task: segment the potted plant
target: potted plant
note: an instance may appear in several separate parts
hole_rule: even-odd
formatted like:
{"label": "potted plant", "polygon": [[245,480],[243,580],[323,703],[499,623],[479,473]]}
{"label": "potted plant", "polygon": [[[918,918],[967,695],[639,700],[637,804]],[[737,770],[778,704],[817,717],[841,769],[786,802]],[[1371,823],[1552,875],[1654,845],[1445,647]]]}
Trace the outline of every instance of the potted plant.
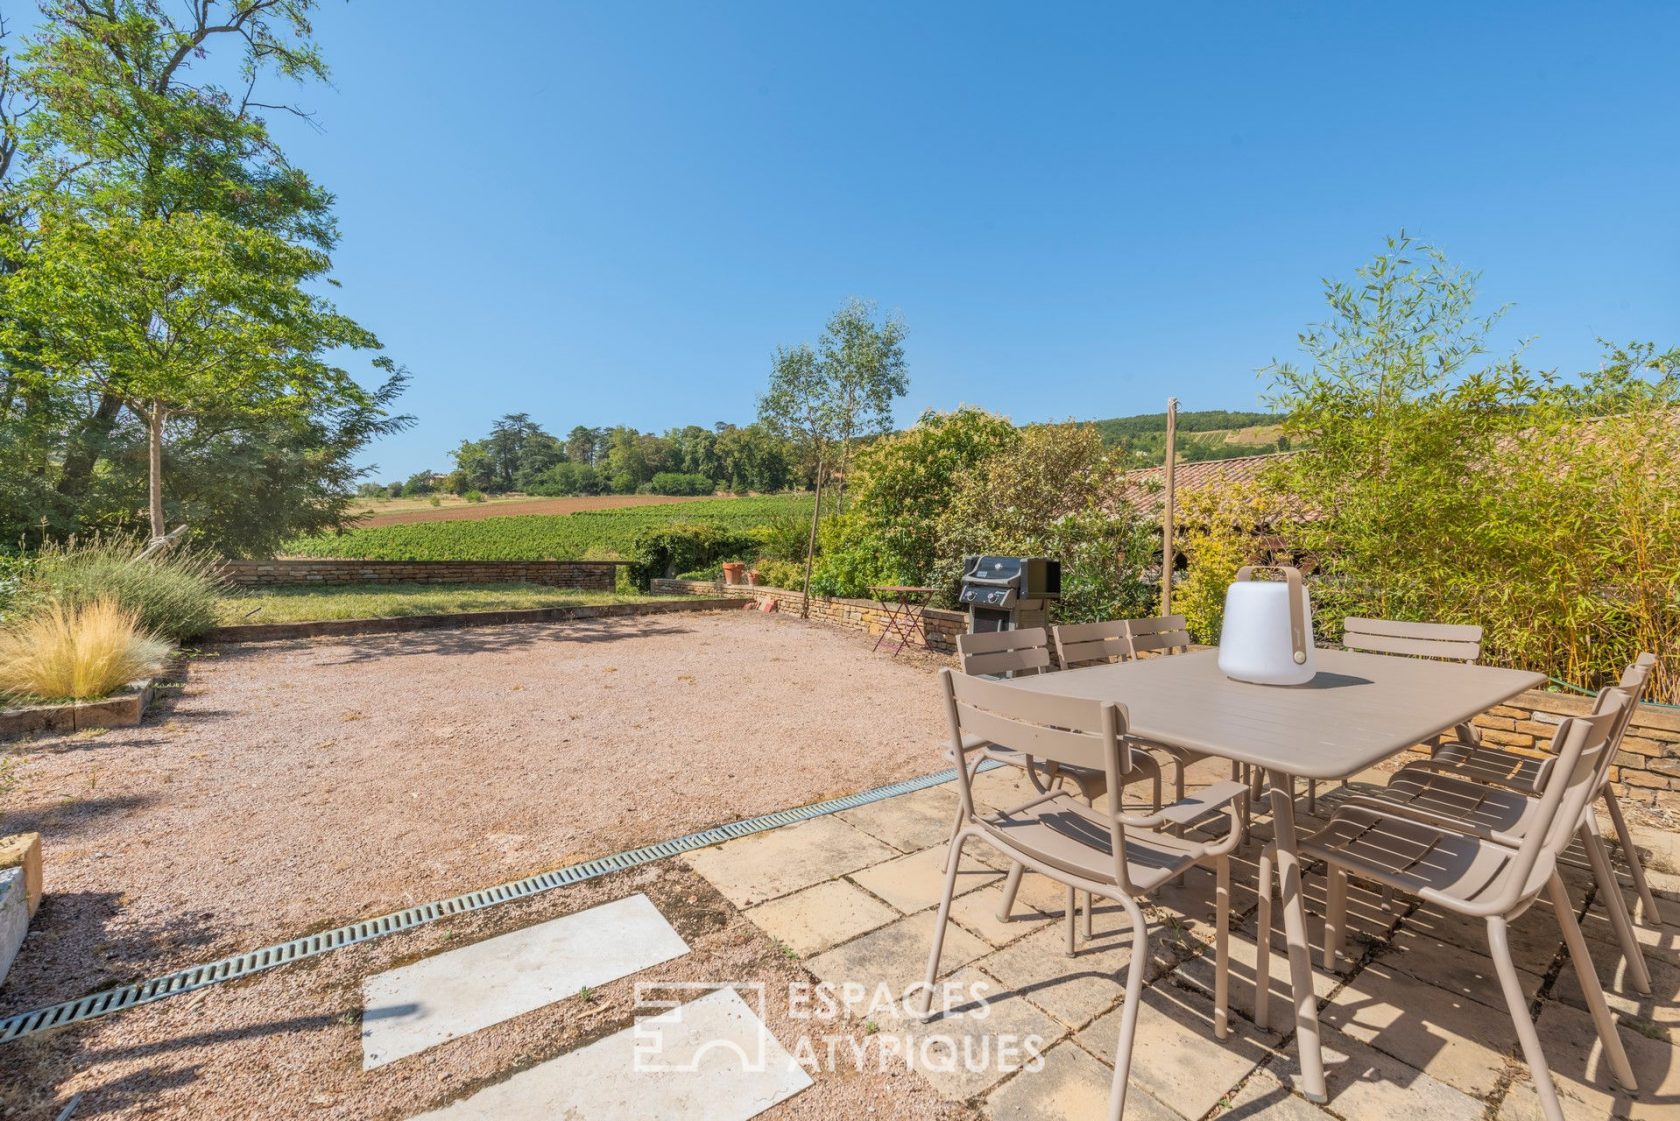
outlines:
{"label": "potted plant", "polygon": [[725,585],[737,585],[742,583],[746,564],[738,562],[726,562],[722,564],[723,577]]}

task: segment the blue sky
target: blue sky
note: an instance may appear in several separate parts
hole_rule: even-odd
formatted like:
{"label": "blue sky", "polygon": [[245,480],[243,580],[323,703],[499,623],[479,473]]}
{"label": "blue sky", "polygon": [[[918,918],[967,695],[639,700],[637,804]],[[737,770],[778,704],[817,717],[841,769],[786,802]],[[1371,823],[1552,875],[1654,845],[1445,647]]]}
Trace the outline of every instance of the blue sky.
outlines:
{"label": "blue sky", "polygon": [[415,380],[404,405],[420,423],[369,452],[383,479],[448,465],[447,451],[504,412],[526,411],[556,433],[579,423],[643,428],[751,419],[776,346],[810,340],[847,296],[869,297],[907,320],[911,391],[898,417],[969,402],[1024,420],[1156,412],[1173,393],[1189,408],[1253,408],[1263,387],[1254,370],[1295,352],[1295,332],[1323,315],[1320,278],[1347,275],[1402,226],[1482,272],[1487,304],[1512,303],[1500,342],[1529,338],[1531,364],[1570,371],[1597,364],[1597,336],[1680,344],[1680,85],[1674,77],[1680,5],[1462,4],[1035,5],[486,3],[329,1],[316,23],[335,83],[301,92],[319,127],[277,121],[290,157],[337,193],[344,237],[335,259],[342,307],[377,332]]}

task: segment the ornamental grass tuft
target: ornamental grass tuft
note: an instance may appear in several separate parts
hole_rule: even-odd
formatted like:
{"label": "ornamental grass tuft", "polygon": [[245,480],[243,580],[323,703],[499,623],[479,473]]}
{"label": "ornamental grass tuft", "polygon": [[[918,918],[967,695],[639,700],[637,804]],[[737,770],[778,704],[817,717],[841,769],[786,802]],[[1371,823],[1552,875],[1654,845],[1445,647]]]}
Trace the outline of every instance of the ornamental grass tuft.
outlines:
{"label": "ornamental grass tuft", "polygon": [[43,700],[87,700],[106,696],[136,680],[159,672],[172,647],[139,627],[136,613],[107,598],[81,604],[51,603],[15,621],[0,633],[0,695]]}

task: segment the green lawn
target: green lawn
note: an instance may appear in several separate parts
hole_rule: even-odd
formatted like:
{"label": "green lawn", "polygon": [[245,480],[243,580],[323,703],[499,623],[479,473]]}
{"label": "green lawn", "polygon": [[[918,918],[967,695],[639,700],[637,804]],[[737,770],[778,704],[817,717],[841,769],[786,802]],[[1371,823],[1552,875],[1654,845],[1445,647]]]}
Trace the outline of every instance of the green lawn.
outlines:
{"label": "green lawn", "polygon": [[637,536],[646,529],[665,525],[703,523],[744,530],[786,518],[809,519],[814,499],[810,495],[795,494],[755,497],[717,498],[681,503],[658,504],[555,515],[512,515],[473,520],[427,522],[352,529],[343,533],[296,539],[283,545],[282,555],[290,556],[398,560],[566,560],[622,558]]}
{"label": "green lawn", "polygon": [[674,598],[584,591],[519,583],[445,584],[392,583],[388,584],[352,584],[318,587],[290,587],[243,590],[225,595],[218,604],[219,624],[226,625],[398,617],[434,613],[523,609],[635,602]]}

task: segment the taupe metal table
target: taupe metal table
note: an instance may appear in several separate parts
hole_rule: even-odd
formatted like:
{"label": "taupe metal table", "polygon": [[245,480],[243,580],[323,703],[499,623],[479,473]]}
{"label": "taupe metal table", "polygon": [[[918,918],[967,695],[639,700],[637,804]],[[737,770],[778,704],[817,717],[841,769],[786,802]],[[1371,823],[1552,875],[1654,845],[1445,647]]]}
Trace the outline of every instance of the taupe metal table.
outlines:
{"label": "taupe metal table", "polygon": [[1289,687],[1266,686],[1228,680],[1218,669],[1216,650],[1095,666],[1017,679],[1019,688],[1055,695],[1122,702],[1127,707],[1131,730],[1138,738],[1247,763],[1268,772],[1304,1093],[1315,1102],[1326,1098],[1293,812],[1295,778],[1344,779],[1455,726],[1546,680],[1539,674],[1501,668],[1323,649],[1315,651],[1317,674],[1308,684]]}

